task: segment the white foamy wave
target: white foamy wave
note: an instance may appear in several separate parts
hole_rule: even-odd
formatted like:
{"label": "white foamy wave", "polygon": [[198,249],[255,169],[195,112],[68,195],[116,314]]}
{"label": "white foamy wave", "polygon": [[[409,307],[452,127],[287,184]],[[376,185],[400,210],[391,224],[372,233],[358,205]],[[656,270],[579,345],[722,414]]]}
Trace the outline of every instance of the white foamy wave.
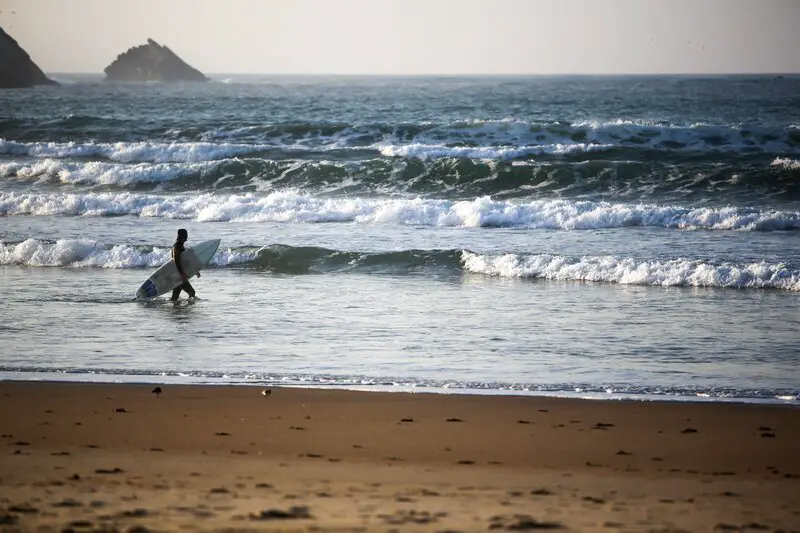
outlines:
{"label": "white foamy wave", "polygon": [[280,191],[267,194],[235,194],[169,195],[122,193],[63,194],[0,192],[0,215],[134,216],[197,220],[206,222],[229,221],[301,223],[342,222],[414,225],[446,227],[515,227],[535,229],[584,230],[629,227],[659,227],[692,230],[783,231],[800,229],[800,212],[749,209],[730,207],[693,209],[671,206],[560,200],[539,200],[528,202],[494,201],[489,197],[460,201],[413,198],[380,199],[353,197],[318,197],[293,191]]}
{"label": "white foamy wave", "polygon": [[[383,139],[374,145],[376,149],[386,151],[385,155],[409,155],[413,157],[494,157],[493,149],[498,149],[497,155],[507,157],[606,149],[611,147],[641,149],[720,152],[753,150],[783,153],[797,153],[798,149],[793,137],[793,127],[774,128],[751,124],[680,124],[620,118],[607,121],[588,120],[570,124],[561,122],[529,122],[516,119],[486,120],[469,120],[443,124],[429,124],[410,139],[403,131]],[[466,147],[449,148],[455,143],[464,143]],[[471,149],[476,150],[477,155],[471,156]],[[513,150],[520,150],[519,155],[513,155]]]}
{"label": "white foamy wave", "polygon": [[0,139],[0,155],[9,155],[47,158],[92,157],[100,157],[122,163],[150,162],[157,163],[188,163],[218,160],[271,148],[271,145],[262,145],[226,143],[194,142],[171,143],[155,142],[84,143],[70,142],[66,143],[48,142],[22,143]]}
{"label": "white foamy wave", "polygon": [[777,158],[771,162],[771,166],[778,167],[791,170],[800,170],[800,160],[796,159],[786,158]]}
{"label": "white foamy wave", "polygon": [[636,145],[657,148],[682,149],[708,151],[733,151],[758,149],[768,151],[796,151],[789,135],[791,128],[786,128],[782,131],[757,125],[723,125],[703,123],[686,124],[676,124],[638,120],[617,119],[605,122],[597,121],[589,121],[574,123],[571,127],[587,132],[585,142],[604,143],[626,146]]}
{"label": "white foamy wave", "polygon": [[737,264],[725,263],[718,265],[683,259],[664,261],[638,261],[632,258],[622,258],[611,256],[573,258],[546,254],[529,256],[515,254],[493,255],[482,255],[464,251],[462,258],[464,268],[470,272],[492,276],[511,278],[538,278],[551,280],[605,282],[621,284],[672,287],[703,287],[773,289],[800,291],[800,271],[788,269],[785,265],[762,263]]}
{"label": "white foamy wave", "polygon": [[576,152],[586,152],[603,150],[611,147],[611,145],[590,144],[580,143],[531,146],[480,146],[472,147],[414,143],[405,145],[376,145],[382,155],[390,157],[412,157],[420,159],[431,159],[448,157],[457,158],[500,160],[512,159],[528,155],[549,154],[564,154]]}
{"label": "white foamy wave", "polygon": [[87,267],[122,268],[154,267],[162,264],[168,260],[170,256],[169,249],[155,249],[150,252],[142,252],[131,246],[118,245],[110,248],[106,248],[92,241],[67,239],[50,243],[32,239],[16,244],[8,244],[0,243],[0,264],[6,265],[10,264],[47,267],[62,266]]}
{"label": "white foamy wave", "polygon": [[207,162],[187,164],[171,163],[141,163],[129,165],[94,161],[85,163],[69,162],[56,159],[46,159],[30,163],[13,162],[0,164],[0,177],[15,177],[23,179],[36,179],[40,181],[56,180],[62,183],[75,184],[128,185],[138,183],[154,183],[172,180],[188,175],[213,169],[218,162]]}
{"label": "white foamy wave", "polygon": [[[20,243],[13,244],[0,242],[0,265],[20,265],[40,267],[87,267],[117,269],[136,268],[155,268],[170,260],[170,248],[158,248],[146,249],[125,245],[104,246],[94,241],[86,240],[67,239],[50,242],[33,239],[29,239]],[[229,266],[250,262],[256,257],[257,250],[245,250],[219,249],[210,262],[216,266]]]}
{"label": "white foamy wave", "polygon": [[417,199],[374,201],[360,206],[361,212],[355,221],[386,222],[419,225],[481,227],[518,227],[534,229],[579,230],[604,229],[636,226],[684,229],[767,231],[800,229],[800,213],[794,212],[750,210],[732,207],[691,209],[673,206],[639,205],[590,201],[540,200],[528,202],[497,202],[486,196],[470,201],[450,201]]}

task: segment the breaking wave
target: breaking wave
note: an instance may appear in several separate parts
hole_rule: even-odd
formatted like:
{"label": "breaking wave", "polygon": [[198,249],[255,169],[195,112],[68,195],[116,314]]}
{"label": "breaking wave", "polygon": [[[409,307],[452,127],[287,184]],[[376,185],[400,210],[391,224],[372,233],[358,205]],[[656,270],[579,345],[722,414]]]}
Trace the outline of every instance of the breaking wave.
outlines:
{"label": "breaking wave", "polygon": [[0,192],[0,216],[36,215],[40,216],[125,216],[188,219],[204,222],[257,222],[312,223],[349,222],[364,224],[392,224],[449,227],[505,227],[550,230],[585,230],[636,227],[658,227],[688,230],[792,231],[800,229],[800,211],[734,207],[688,207],[652,204],[632,204],[595,201],[557,200],[503,201],[486,196],[462,201],[416,198],[331,197],[312,195],[295,191],[284,191],[264,195],[251,193],[243,194],[166,195],[131,193],[54,193]]}
{"label": "breaking wave", "polygon": [[[42,157],[101,157],[123,162],[165,162],[210,160],[267,149],[284,149],[327,150],[347,148],[365,148],[412,152],[428,157],[436,157],[435,152],[414,147],[432,146],[482,148],[481,157],[494,157],[512,150],[521,150],[523,155],[547,146],[578,150],[580,146],[610,147],[639,150],[643,148],[668,151],[796,153],[800,150],[800,131],[792,125],[769,127],[757,124],[739,124],[677,123],[622,119],[606,121],[529,121],[513,118],[494,120],[473,119],[448,122],[365,123],[331,122],[286,122],[199,126],[182,129],[169,129],[158,123],[151,127],[114,118],[83,116],[69,116],[42,124],[11,118],[0,120],[0,154]],[[120,133],[133,128],[138,136],[151,140],[119,142]],[[95,141],[75,142],[76,134],[90,135]],[[440,157],[459,153],[436,148]],[[3,139],[26,139],[27,143]],[[490,147],[501,147],[496,153]],[[63,138],[70,142],[57,142]]]}
{"label": "breaking wave", "polygon": [[[454,275],[466,273],[500,277],[667,287],[695,287],[782,290],[800,292],[800,270],[794,265],[764,262],[754,263],[710,262],[706,260],[679,258],[668,260],[653,260],[613,256],[589,256],[575,257],[547,254],[482,254],[464,250],[408,250],[389,252],[367,252],[336,250],[319,247],[302,247],[275,244],[220,249],[210,262],[216,268],[243,268],[265,270],[287,274],[300,274],[342,272],[360,272],[398,275],[425,272]],[[0,243],[0,265],[21,265],[37,267],[106,268],[112,269],[156,268],[170,259],[170,248],[152,246],[104,245],[93,241],[68,239],[53,241],[29,239],[16,243]]]}
{"label": "breaking wave", "polygon": [[628,257],[605,256],[572,258],[564,256],[544,254],[538,255],[505,254],[501,255],[484,255],[465,252],[463,258],[465,269],[470,272],[509,278],[528,278],[564,281],[603,282],[630,285],[673,287],[710,287],[752,289],[776,289],[800,292],[800,270],[784,264],[772,264],[764,262],[743,264],[727,263],[716,264],[698,260],[681,259],[667,260],[639,260]]}

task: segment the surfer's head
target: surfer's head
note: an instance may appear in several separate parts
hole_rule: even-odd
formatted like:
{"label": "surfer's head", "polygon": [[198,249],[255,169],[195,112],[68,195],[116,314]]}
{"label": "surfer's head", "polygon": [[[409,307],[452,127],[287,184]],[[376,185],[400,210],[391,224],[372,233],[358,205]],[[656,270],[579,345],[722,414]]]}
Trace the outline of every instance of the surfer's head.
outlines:
{"label": "surfer's head", "polygon": [[183,242],[185,242],[188,238],[188,233],[186,229],[180,228],[182,229],[178,229],[177,233],[177,237],[178,241]]}

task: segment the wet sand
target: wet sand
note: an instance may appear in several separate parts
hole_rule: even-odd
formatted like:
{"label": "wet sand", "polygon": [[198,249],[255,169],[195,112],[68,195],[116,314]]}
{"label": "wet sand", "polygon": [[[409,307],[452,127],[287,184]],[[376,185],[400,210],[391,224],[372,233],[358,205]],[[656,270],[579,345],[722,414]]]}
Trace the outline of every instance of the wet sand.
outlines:
{"label": "wet sand", "polygon": [[147,385],[0,382],[0,531],[466,531],[556,529],[584,531],[800,531],[800,411],[797,407],[730,404],[575,400],[554,398],[388,393],[276,388],[266,397],[258,387],[164,386],[158,396]]}

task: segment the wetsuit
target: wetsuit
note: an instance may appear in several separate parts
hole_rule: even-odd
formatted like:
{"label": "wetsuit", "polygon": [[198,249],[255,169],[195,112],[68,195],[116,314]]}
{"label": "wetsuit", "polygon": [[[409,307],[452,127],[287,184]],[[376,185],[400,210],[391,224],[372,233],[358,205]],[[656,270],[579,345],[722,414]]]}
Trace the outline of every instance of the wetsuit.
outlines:
{"label": "wetsuit", "polygon": [[[195,291],[187,279],[180,285],[173,289],[171,298],[173,301],[178,299],[181,291],[184,290],[191,297],[195,297]],[[180,256],[185,249],[182,242],[176,241],[172,248],[172,258],[176,265],[180,265]],[[182,267],[178,267],[180,272]]]}

